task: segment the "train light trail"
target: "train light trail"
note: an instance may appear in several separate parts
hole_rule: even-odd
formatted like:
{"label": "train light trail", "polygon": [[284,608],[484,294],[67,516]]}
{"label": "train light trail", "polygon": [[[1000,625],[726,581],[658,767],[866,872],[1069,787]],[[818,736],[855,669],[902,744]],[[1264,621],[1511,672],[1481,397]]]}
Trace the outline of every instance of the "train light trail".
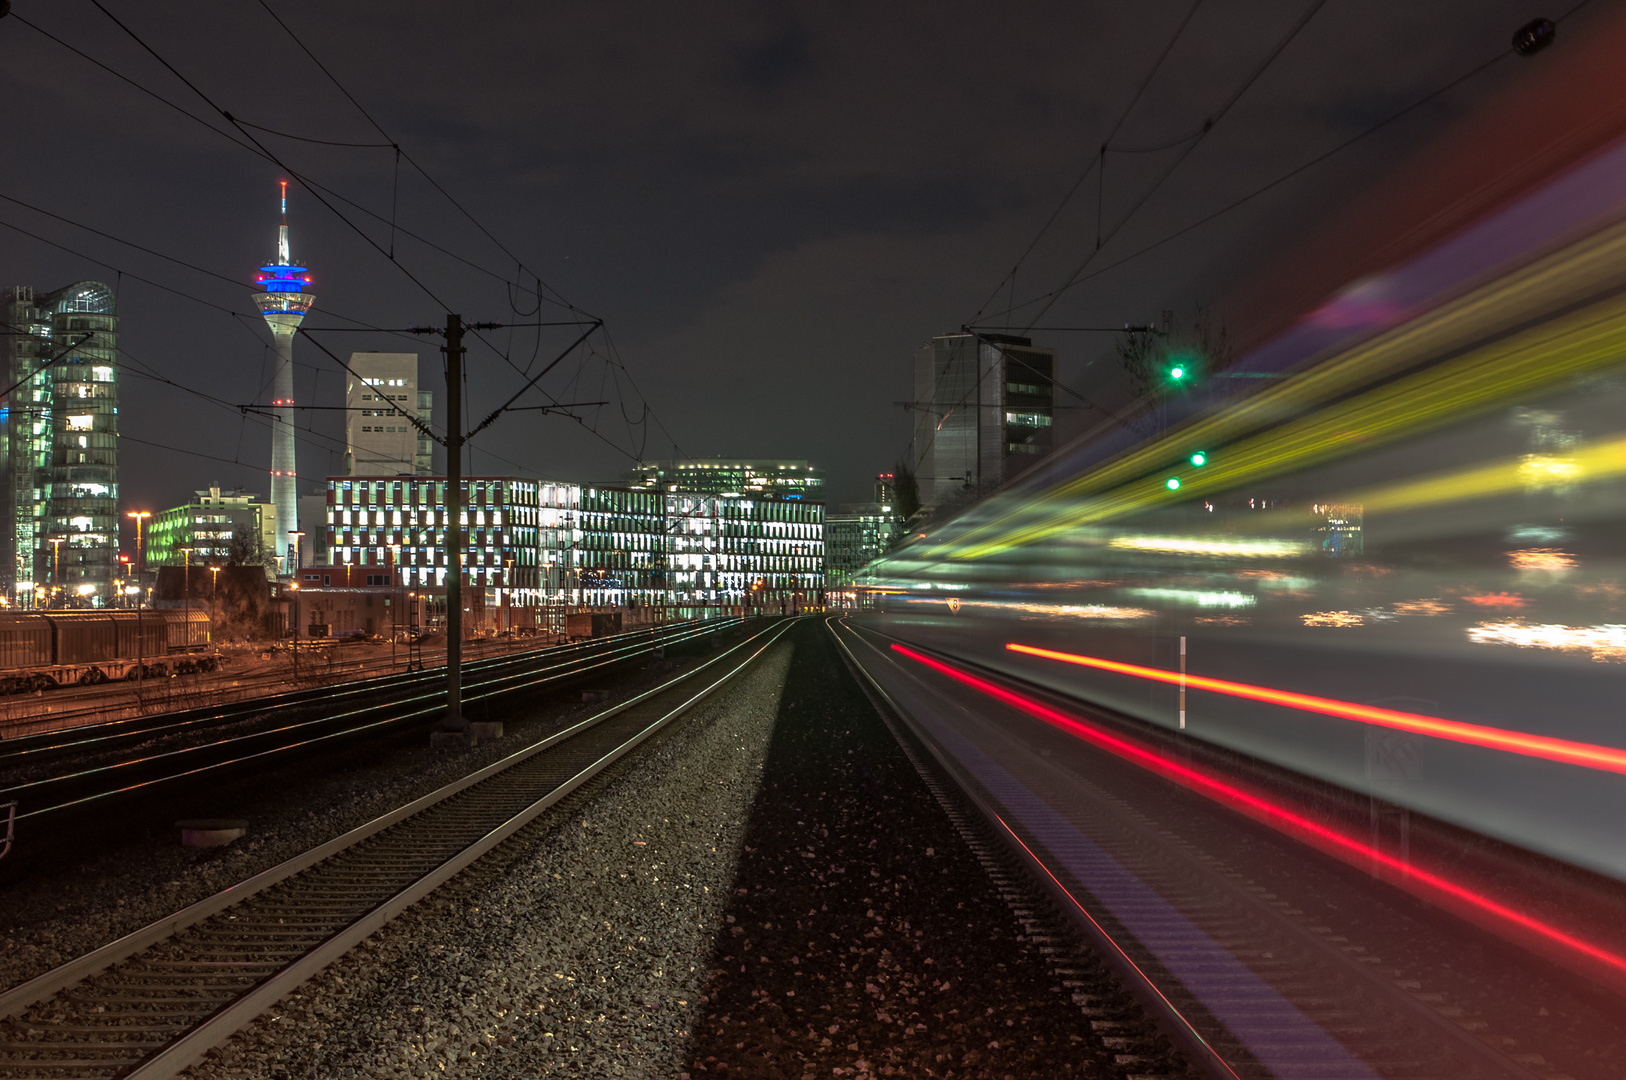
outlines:
{"label": "train light trail", "polygon": [[1377,864],[1393,872],[1406,887],[1436,902],[1443,900],[1485,922],[1538,940],[1546,950],[1555,946],[1579,960],[1607,968],[1614,976],[1626,975],[1626,958],[1607,950],[1461,884],[1389,854],[1349,834],[1296,812],[1293,808],[1225,780],[1218,774],[1172,759],[1139,742],[1064,713],[1041,702],[934,659],[895,642],[890,649],[945,676],[1247,816],[1351,864],[1363,867]]}
{"label": "train light trail", "polygon": [[1616,748],[1518,732],[1236,682],[1205,677],[1008,642],[1007,651],[1164,683],[1183,683],[1188,687],[1428,736],[1603,771],[1626,774],[1626,749]]}

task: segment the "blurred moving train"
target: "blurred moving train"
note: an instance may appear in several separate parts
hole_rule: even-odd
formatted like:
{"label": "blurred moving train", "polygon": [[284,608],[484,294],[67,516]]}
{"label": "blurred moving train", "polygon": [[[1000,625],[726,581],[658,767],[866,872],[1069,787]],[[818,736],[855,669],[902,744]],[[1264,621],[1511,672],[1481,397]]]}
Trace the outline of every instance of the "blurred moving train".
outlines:
{"label": "blurred moving train", "polygon": [[59,611],[0,615],[0,695],[49,690],[71,685],[86,686],[136,677],[144,666],[147,678],[211,671],[219,667],[220,656],[210,651],[210,619],[204,611]]}
{"label": "blurred moving train", "polygon": [[1174,381],[1136,417],[1103,425],[973,506],[923,525],[860,579],[880,610],[860,619],[891,637],[1370,796],[1374,816],[1411,810],[1626,882],[1626,836],[1619,824],[1626,779],[1626,179],[1626,142],[1408,262],[1356,284],[1233,365],[1249,379]]}

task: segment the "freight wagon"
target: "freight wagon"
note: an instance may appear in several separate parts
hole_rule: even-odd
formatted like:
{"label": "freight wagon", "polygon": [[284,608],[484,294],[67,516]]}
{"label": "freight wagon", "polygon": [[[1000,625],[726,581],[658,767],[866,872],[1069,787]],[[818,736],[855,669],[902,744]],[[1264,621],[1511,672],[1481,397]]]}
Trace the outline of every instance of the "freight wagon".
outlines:
{"label": "freight wagon", "polygon": [[144,665],[147,678],[215,670],[221,658],[210,651],[210,619],[205,611],[140,611],[116,611],[16,613],[0,615],[0,695],[46,690],[71,685],[91,685],[122,679],[135,679]]}

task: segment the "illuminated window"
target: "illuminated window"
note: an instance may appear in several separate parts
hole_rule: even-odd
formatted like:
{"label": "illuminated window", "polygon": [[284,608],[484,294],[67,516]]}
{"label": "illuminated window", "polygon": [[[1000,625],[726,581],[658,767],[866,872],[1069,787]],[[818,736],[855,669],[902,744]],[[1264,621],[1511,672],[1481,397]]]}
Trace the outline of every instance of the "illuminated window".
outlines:
{"label": "illuminated window", "polygon": [[88,431],[92,429],[94,417],[91,415],[71,415],[67,417],[67,428],[71,431]]}
{"label": "illuminated window", "polygon": [[1008,425],[1019,427],[1043,428],[1052,426],[1052,418],[1044,414],[1032,412],[1005,412],[1005,420]]}

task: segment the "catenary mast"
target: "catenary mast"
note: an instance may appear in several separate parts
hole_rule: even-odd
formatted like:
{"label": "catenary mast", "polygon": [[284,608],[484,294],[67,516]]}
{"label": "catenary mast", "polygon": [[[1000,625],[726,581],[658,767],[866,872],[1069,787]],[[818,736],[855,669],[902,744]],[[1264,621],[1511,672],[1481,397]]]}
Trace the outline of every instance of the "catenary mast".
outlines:
{"label": "catenary mast", "polygon": [[276,567],[279,574],[291,574],[297,570],[290,550],[289,533],[298,529],[296,480],[292,340],[304,316],[310,309],[316,297],[305,291],[311,279],[307,268],[292,264],[287,219],[286,181],[281,181],[281,217],[276,264],[261,267],[256,280],[264,290],[253,297],[273,334],[277,360],[274,372],[271,495],[276,521]]}

